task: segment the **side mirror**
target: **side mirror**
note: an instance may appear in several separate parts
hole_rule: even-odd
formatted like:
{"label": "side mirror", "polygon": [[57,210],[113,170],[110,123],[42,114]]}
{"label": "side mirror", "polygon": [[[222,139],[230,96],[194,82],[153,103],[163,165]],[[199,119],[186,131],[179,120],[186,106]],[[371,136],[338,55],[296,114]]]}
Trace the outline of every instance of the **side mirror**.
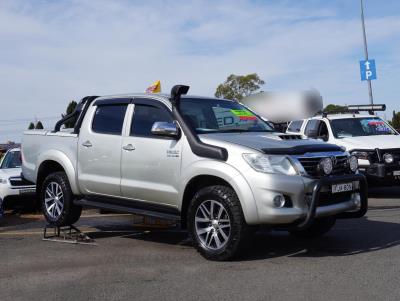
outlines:
{"label": "side mirror", "polygon": [[155,122],[153,125],[151,130],[152,134],[159,136],[161,136],[177,138],[180,136],[180,132],[178,127],[177,127],[175,123],[163,122]]}

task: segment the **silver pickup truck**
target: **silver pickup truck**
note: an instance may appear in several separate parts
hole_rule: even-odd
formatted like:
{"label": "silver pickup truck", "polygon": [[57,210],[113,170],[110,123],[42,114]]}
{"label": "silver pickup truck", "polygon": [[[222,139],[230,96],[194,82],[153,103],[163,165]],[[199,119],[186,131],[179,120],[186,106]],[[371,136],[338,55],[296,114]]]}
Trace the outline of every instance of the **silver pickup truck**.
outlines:
{"label": "silver pickup truck", "polygon": [[[197,250],[207,259],[224,260],[233,258],[246,246],[249,235],[259,225],[288,231],[298,236],[318,236],[330,231],[337,218],[359,218],[367,212],[367,190],[365,178],[357,172],[357,160],[337,146],[276,132],[250,109],[236,102],[222,99],[187,96],[188,86],[178,85],[173,88],[170,95],[152,94],[133,94],[83,98],[74,112],[58,122],[53,131],[26,131],[22,143],[23,177],[36,184],[45,217],[50,224],[60,226],[75,223],[79,218],[83,206],[177,220],[189,233]],[[61,129],[62,125],[73,118],[76,126],[71,130]]]}

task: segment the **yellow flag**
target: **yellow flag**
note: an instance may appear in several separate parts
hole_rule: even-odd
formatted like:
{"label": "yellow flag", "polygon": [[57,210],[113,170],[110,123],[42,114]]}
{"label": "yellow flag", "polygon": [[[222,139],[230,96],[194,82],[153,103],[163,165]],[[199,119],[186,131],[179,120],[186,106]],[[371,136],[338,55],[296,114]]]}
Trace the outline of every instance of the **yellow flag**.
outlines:
{"label": "yellow flag", "polygon": [[147,88],[145,93],[160,93],[161,91],[161,84],[160,80],[156,80],[158,81],[155,81],[152,85]]}

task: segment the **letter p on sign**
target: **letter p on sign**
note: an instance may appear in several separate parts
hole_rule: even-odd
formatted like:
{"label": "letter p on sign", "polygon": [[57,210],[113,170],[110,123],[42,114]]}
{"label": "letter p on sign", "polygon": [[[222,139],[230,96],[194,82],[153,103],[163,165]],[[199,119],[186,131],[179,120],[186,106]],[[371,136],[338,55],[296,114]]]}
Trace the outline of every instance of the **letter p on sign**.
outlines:
{"label": "letter p on sign", "polygon": [[376,69],[375,60],[371,59],[372,60],[364,60],[360,61],[360,68],[361,80],[364,81],[369,80],[373,80],[377,79]]}

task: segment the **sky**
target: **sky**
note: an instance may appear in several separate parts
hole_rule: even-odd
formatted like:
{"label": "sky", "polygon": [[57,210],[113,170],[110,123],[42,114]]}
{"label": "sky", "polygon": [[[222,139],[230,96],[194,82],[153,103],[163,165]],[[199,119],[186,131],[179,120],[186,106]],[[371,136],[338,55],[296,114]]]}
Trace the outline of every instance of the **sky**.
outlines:
{"label": "sky", "polygon": [[[9,140],[20,141],[22,131],[26,129],[31,121],[41,120],[46,128],[52,128],[71,100],[79,100],[87,95],[105,95],[144,91],[154,80],[161,80],[162,91],[168,93],[174,84],[189,84],[191,94],[212,96],[216,88],[230,73],[239,74],[258,73],[265,83],[261,90],[272,91],[317,89],[323,97],[325,104],[355,104],[368,103],[367,83],[360,80],[359,61],[364,58],[360,16],[360,0],[284,0],[186,1],[82,0],[0,0],[0,143]],[[400,110],[400,0],[364,0],[369,56],[376,60],[378,79],[372,82],[375,102],[388,104],[387,119],[391,118],[393,110]]]}

